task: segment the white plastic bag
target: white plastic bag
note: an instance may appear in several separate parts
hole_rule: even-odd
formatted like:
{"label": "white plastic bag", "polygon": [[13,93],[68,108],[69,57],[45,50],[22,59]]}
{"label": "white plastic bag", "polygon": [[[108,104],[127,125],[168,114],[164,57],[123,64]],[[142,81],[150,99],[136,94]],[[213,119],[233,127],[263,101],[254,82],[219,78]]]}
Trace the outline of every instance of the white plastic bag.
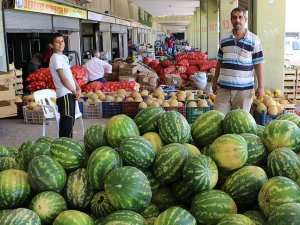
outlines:
{"label": "white plastic bag", "polygon": [[204,90],[207,84],[207,78],[206,73],[202,72],[198,72],[194,74],[193,77],[194,82],[196,87],[198,88],[196,89]]}

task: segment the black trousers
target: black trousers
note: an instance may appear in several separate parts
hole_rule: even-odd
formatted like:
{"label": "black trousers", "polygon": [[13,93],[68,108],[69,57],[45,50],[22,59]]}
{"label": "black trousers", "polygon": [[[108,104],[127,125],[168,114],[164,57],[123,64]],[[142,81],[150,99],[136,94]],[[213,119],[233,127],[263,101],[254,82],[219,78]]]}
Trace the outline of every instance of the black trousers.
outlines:
{"label": "black trousers", "polygon": [[56,99],[56,103],[58,107],[58,110],[60,114],[59,131],[59,137],[67,137],[72,138],[73,136],[73,127],[75,119],[75,102],[74,98],[72,94],[68,94],[66,95]]}

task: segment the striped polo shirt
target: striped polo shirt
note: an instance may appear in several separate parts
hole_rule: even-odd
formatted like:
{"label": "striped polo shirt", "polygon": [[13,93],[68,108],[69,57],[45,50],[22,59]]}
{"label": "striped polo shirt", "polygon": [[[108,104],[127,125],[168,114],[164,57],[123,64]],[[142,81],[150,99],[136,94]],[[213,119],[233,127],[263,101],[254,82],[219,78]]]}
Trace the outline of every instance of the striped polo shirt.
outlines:
{"label": "striped polo shirt", "polygon": [[262,50],[261,43],[258,37],[248,30],[246,30],[245,38],[238,40],[234,37],[233,32],[227,34],[222,37],[220,43],[220,47],[218,53],[218,58],[221,62],[219,81],[218,85],[223,88],[229,89],[240,90],[252,89],[254,86],[254,65],[264,62],[263,52]]}

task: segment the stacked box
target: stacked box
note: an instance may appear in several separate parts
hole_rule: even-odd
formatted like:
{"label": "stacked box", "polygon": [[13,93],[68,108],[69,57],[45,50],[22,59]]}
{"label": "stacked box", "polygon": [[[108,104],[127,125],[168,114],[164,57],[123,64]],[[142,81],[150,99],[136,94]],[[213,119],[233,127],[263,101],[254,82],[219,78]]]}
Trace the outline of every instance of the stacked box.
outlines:
{"label": "stacked box", "polygon": [[161,107],[166,111],[176,111],[180,113],[185,117],[186,117],[186,107],[184,106],[174,106],[172,107]]}
{"label": "stacked box", "polygon": [[83,102],[83,118],[93,119],[96,118],[103,118],[102,109],[102,102]]}
{"label": "stacked box", "polygon": [[123,102],[122,105],[122,114],[124,114],[132,118],[134,118],[137,114],[139,111],[139,109],[138,108],[140,103],[138,102]]}
{"label": "stacked box", "polygon": [[[253,112],[253,116],[257,124],[264,126],[270,121],[277,118],[280,115],[268,115],[266,111],[264,110],[260,113],[255,109]],[[285,111],[282,112],[285,113]]]}
{"label": "stacked box", "polygon": [[41,124],[43,123],[44,115],[42,110],[30,110],[26,107],[28,106],[23,106],[23,111],[24,123],[27,124]]}
{"label": "stacked box", "polygon": [[110,118],[116,115],[122,114],[122,102],[102,102],[103,116],[103,118]]}
{"label": "stacked box", "polygon": [[193,102],[193,101],[197,103],[199,101],[197,100],[187,100],[185,101],[186,109],[187,113],[186,116],[188,123],[192,124],[198,117],[199,116],[206,112],[207,111],[211,110],[209,104],[208,107],[199,107],[201,106],[195,107],[188,107],[189,102]]}

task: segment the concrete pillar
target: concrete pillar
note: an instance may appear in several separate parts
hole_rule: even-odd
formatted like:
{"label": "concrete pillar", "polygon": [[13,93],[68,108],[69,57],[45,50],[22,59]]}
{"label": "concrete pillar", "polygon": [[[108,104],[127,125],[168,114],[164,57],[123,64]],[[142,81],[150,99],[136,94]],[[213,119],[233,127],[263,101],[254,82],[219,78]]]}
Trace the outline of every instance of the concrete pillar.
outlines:
{"label": "concrete pillar", "polygon": [[207,44],[208,42],[207,46],[208,56],[210,58],[215,58],[217,57],[219,38],[219,33],[218,26],[219,28],[218,13],[218,7],[217,0],[210,0],[208,1],[207,20],[208,18],[207,25]]}
{"label": "concrete pillar", "polygon": [[261,41],[265,59],[263,78],[265,88],[274,90],[275,89],[279,89],[283,90],[284,82],[284,47],[285,25],[285,18],[286,0],[275,1],[273,0],[264,1],[260,0],[254,0],[253,9],[253,32],[258,35]]}
{"label": "concrete pillar", "polygon": [[[5,43],[5,37],[3,27],[3,12],[4,11],[0,10],[0,33],[4,34],[2,35],[0,35],[0,71],[6,72],[8,71],[7,64],[6,48]],[[3,2],[1,1],[0,1],[1,4]]]}
{"label": "concrete pillar", "polygon": [[233,27],[232,26],[230,18],[230,14],[232,10],[238,6],[238,0],[221,0],[220,3],[220,37],[221,37],[225,34],[231,31]]}
{"label": "concrete pillar", "polygon": [[207,38],[207,22],[208,22],[207,18],[208,0],[201,0],[200,4],[201,18],[201,50],[202,52],[206,52],[207,50],[208,41]]}
{"label": "concrete pillar", "polygon": [[104,32],[102,33],[103,41],[103,51],[106,51],[108,56],[109,61],[110,60],[112,59],[111,44],[111,32]]}
{"label": "concrete pillar", "polygon": [[196,15],[196,27],[195,31],[196,35],[196,42],[195,47],[200,48],[201,44],[201,40],[200,29],[200,8],[197,8]]}
{"label": "concrete pillar", "polygon": [[[69,47],[70,51],[76,51],[78,54],[79,60],[80,65],[81,63],[81,50],[80,41],[81,39],[80,32],[72,32],[69,36]],[[74,63],[77,63],[74,58],[71,63],[70,61],[71,66],[72,65],[74,65]]]}

